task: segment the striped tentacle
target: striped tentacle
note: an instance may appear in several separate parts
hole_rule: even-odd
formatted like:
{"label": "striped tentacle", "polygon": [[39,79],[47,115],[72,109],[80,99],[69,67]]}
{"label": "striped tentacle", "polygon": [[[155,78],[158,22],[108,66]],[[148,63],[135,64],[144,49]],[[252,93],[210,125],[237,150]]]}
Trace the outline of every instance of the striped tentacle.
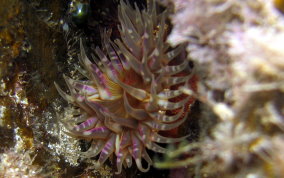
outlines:
{"label": "striped tentacle", "polygon": [[92,100],[92,98],[88,98],[88,101],[91,102],[95,103],[98,107],[107,112],[112,113],[120,113],[121,108],[116,106],[124,105],[123,104],[123,100],[120,98],[119,98],[112,100]]}
{"label": "striped tentacle", "polygon": [[93,142],[91,146],[87,151],[82,153],[82,157],[87,158],[94,157],[98,155],[101,151],[103,148],[105,144],[105,141],[103,140],[98,140],[94,142]]}
{"label": "striped tentacle", "polygon": [[[73,81],[75,80],[73,80],[68,77],[64,75],[63,74],[63,78],[65,79],[65,83],[66,82],[70,92],[71,96],[72,97],[74,98],[73,103],[77,105],[84,109],[89,115],[90,115],[94,114],[93,110],[90,108],[86,102],[86,96],[80,94],[75,90],[73,86],[74,82]],[[67,94],[66,95],[65,93],[66,97],[68,97]]]}
{"label": "striped tentacle", "polygon": [[190,97],[188,96],[186,97],[182,100],[178,102],[172,102],[167,100],[159,99],[157,102],[157,103],[160,107],[160,109],[165,110],[174,110],[180,108],[182,108],[188,101]]}
{"label": "striped tentacle", "polygon": [[[158,122],[169,123],[177,121],[181,116],[182,116],[183,112],[178,112],[177,114],[169,116],[170,115],[166,115],[166,111],[161,111],[161,110],[157,112],[150,113],[148,114],[152,117],[151,118]],[[184,108],[183,106],[182,108]]]}
{"label": "striped tentacle", "polygon": [[141,159],[142,155],[142,144],[139,139],[134,135],[136,134],[132,134],[131,136],[132,140],[132,155],[136,163],[138,169],[142,172],[147,172],[150,168],[150,164],[148,164],[148,167],[146,169],[142,167]]}
{"label": "striped tentacle", "polygon": [[75,104],[75,99],[74,98],[63,91],[55,81],[54,83],[56,88],[61,97],[65,99],[68,103],[72,103]]}
{"label": "striped tentacle", "polygon": [[[144,28],[143,27],[143,23],[142,25],[140,10],[139,13],[137,10],[137,12],[130,10],[129,6],[124,2],[121,2],[121,4],[118,9],[118,17],[121,23],[121,25],[119,29],[121,35],[126,35],[126,34],[131,36],[131,39],[132,37],[134,41],[138,41],[139,40],[141,36],[140,29]],[[131,19],[131,17],[135,17],[135,19]],[[142,27],[140,28],[137,27]]]}
{"label": "striped tentacle", "polygon": [[162,66],[162,61],[160,60],[161,56],[160,55],[161,49],[159,48],[155,48],[149,56],[149,60],[148,65],[151,71],[155,72],[155,71],[159,70]]}
{"label": "striped tentacle", "polygon": [[127,95],[125,92],[123,96],[124,105],[126,112],[135,119],[138,120],[144,120],[149,118],[149,116],[147,112],[143,109],[139,109],[133,108],[130,104],[128,100]]}
{"label": "striped tentacle", "polygon": [[151,140],[155,142],[162,143],[172,143],[179,142],[187,138],[189,136],[185,136],[178,138],[171,138],[165,137],[161,135],[157,134],[159,133],[153,132],[151,135]]}
{"label": "striped tentacle", "polygon": [[148,94],[149,95],[145,90],[133,87],[133,86],[126,84],[118,79],[117,77],[116,80],[116,81],[124,90],[125,91],[133,97],[141,101],[142,101],[148,98]]}
{"label": "striped tentacle", "polygon": [[188,113],[184,114],[183,118],[181,118],[176,122],[168,124],[155,122],[156,121],[147,121],[144,123],[153,129],[162,130],[170,130],[175,128],[181,125],[187,118],[187,114]]}
{"label": "striped tentacle", "polygon": [[103,99],[107,99],[107,98],[111,97],[111,95],[106,84],[107,80],[108,80],[97,65],[92,63],[88,58],[86,55],[82,42],[81,40],[80,42],[80,46],[81,52],[80,59],[87,69],[91,75],[91,76],[97,87],[101,98]]}
{"label": "striped tentacle", "polygon": [[121,133],[123,130],[122,126],[119,124],[113,121],[112,121],[110,117],[106,116],[104,120],[104,125],[113,132],[119,134],[117,133]]}
{"label": "striped tentacle", "polygon": [[72,132],[80,132],[88,130],[94,127],[95,127],[96,123],[97,125],[98,119],[97,117],[92,117],[90,118],[89,118],[85,121],[80,124],[75,126],[72,130]]}
{"label": "striped tentacle", "polygon": [[[129,154],[128,153],[125,159],[125,163],[126,162],[128,168],[130,168],[132,165],[132,156]],[[128,148],[128,152],[130,153],[132,148],[131,147],[130,145]]]}
{"label": "striped tentacle", "polygon": [[108,55],[109,55],[109,58],[113,67],[114,67],[116,72],[117,72],[119,76],[123,75],[123,65],[121,60],[115,50],[111,44],[110,38],[111,30],[106,31],[106,29],[102,34],[103,43]]}
{"label": "striped tentacle", "polygon": [[155,152],[162,153],[166,153],[167,151],[167,149],[162,147],[157,144],[153,142],[150,141],[146,143],[146,147],[151,150]]}
{"label": "striped tentacle", "polygon": [[98,90],[96,88],[81,81],[70,79],[72,78],[67,77],[64,75],[63,75],[65,80],[67,84],[68,85],[73,89],[69,91],[74,91],[72,92],[76,93],[86,96],[92,96],[97,95],[98,97]]}
{"label": "striped tentacle", "polygon": [[170,77],[166,77],[161,80],[163,80],[162,82],[168,87],[169,87],[179,84],[186,83],[189,79],[191,76],[172,76]]}
{"label": "striped tentacle", "polygon": [[173,98],[174,98],[182,94],[183,94],[183,92],[179,90],[175,90],[165,89],[163,91],[159,92],[157,96],[159,97],[159,99],[167,100]]}
{"label": "striped tentacle", "polygon": [[114,117],[111,119],[122,126],[127,127],[132,129],[136,129],[138,125],[138,121],[131,118],[120,118]]}
{"label": "striped tentacle", "polygon": [[95,166],[97,168],[99,168],[107,159],[114,151],[115,147],[115,138],[116,138],[115,134],[111,134],[110,138],[108,140],[104,146],[101,152],[98,160]]}
{"label": "striped tentacle", "polygon": [[187,66],[188,68],[188,62],[189,61],[185,60],[180,64],[178,65],[166,66],[162,67],[158,72],[159,73],[161,73],[161,75],[173,75],[181,72],[186,69]]}
{"label": "striped tentacle", "polygon": [[[61,122],[67,130],[69,132],[65,132],[66,134],[77,137],[93,138],[102,139],[107,138],[110,133],[110,130],[106,127],[102,126],[93,128],[86,130],[80,131],[80,132],[75,130],[79,129],[70,125],[72,124],[70,124],[66,122],[62,122],[61,120]],[[94,122],[95,121],[91,121],[92,123],[90,124],[95,124],[99,125],[100,125],[98,120]],[[85,127],[86,126],[82,126],[83,124],[87,126],[88,128],[87,124],[82,123],[78,126],[81,128]]]}
{"label": "striped tentacle", "polygon": [[150,59],[148,55],[149,51],[149,49],[152,37],[151,39],[148,34],[149,33],[144,33],[143,37],[142,38],[142,47],[143,51],[141,70],[140,68],[141,72],[140,71],[142,78],[144,82],[145,83],[149,83],[151,80],[151,76],[152,74],[148,65],[149,61],[149,59]]}
{"label": "striped tentacle", "polygon": [[104,108],[96,102],[87,99],[85,102],[91,109],[92,107],[92,109],[96,114],[98,117],[99,118],[103,119],[104,118],[104,114],[103,113],[105,109],[106,108]]}
{"label": "striped tentacle", "polygon": [[130,131],[128,131],[124,132],[124,133],[121,140],[120,147],[122,149],[126,148],[127,146],[131,145],[131,142]]}
{"label": "striped tentacle", "polygon": [[153,163],[145,148],[144,149],[143,147],[142,156],[146,161],[149,165],[152,165]]}
{"label": "striped tentacle", "polygon": [[110,133],[110,130],[106,127],[102,126],[100,127],[96,127],[85,131],[78,133],[74,133],[79,136],[83,136],[89,138],[103,139],[107,138]]}
{"label": "striped tentacle", "polygon": [[[135,132],[135,134],[137,137],[138,138],[145,144],[147,148],[156,152],[163,153],[167,152],[166,151],[166,149],[158,145],[151,140],[151,131],[149,127],[145,125],[141,124],[140,124],[138,129],[139,130]],[[147,157],[146,153],[145,155],[145,159],[151,162]]]}
{"label": "striped tentacle", "polygon": [[128,63],[134,71],[138,74],[142,75],[142,71],[141,69],[143,68],[141,62],[138,60],[137,59],[132,53],[128,51],[127,47],[119,40],[115,40],[115,42],[121,51],[124,55]]}
{"label": "striped tentacle", "polygon": [[109,42],[111,46],[114,50],[122,65],[123,69],[128,71],[130,68],[130,66],[121,50],[120,50],[116,44],[111,41],[109,41]]}
{"label": "striped tentacle", "polygon": [[115,172],[116,174],[120,174],[122,169],[122,165],[126,158],[128,154],[128,150],[126,149],[122,149],[115,155],[117,156],[116,160],[117,168],[117,172]]}
{"label": "striped tentacle", "polygon": [[182,45],[180,46],[179,46],[172,50],[168,52],[167,52],[166,56],[168,56],[164,59],[167,61],[165,61],[167,64],[177,57],[182,51],[184,48],[184,46]]}
{"label": "striped tentacle", "polygon": [[143,124],[140,124],[136,132],[135,133],[138,138],[145,144],[149,141],[150,135],[151,130],[150,129],[149,127]]}
{"label": "striped tentacle", "polygon": [[152,75],[152,78],[150,92],[150,100],[147,104],[145,108],[146,110],[146,111],[150,112],[150,113],[154,111],[158,111],[159,110],[159,106],[157,104],[158,97],[157,96],[157,91],[156,91],[158,83],[157,85],[157,82],[155,80],[154,75]]}

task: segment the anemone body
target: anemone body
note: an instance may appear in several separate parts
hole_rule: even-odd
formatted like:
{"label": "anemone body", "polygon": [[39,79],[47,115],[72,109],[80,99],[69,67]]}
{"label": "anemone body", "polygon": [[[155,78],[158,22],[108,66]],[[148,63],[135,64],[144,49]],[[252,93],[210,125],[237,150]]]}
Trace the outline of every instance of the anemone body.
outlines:
{"label": "anemone body", "polygon": [[[92,144],[88,151],[85,153],[86,157],[93,157],[99,155],[96,167],[101,166],[111,154],[116,154],[117,173],[120,173],[123,165],[131,166],[133,158],[139,170],[145,172],[149,170],[152,161],[147,152],[147,149],[161,153],[165,153],[166,149],[162,147],[157,143],[171,143],[180,141],[185,138],[169,138],[161,135],[159,131],[166,131],[174,129],[181,125],[186,119],[193,100],[192,96],[183,94],[178,88],[182,86],[188,86],[189,82],[192,77],[192,72],[188,60],[179,58],[182,47],[171,49],[166,42],[167,28],[166,22],[167,10],[161,13],[157,13],[156,6],[154,1],[148,1],[147,6],[144,10],[140,11],[137,6],[133,7],[122,1],[118,9],[118,16],[121,24],[119,28],[121,39],[115,40],[114,42],[110,40],[110,31],[103,31],[102,38],[103,49],[96,48],[92,63],[88,58],[81,42],[81,52],[80,59],[85,70],[81,72],[85,75],[86,80],[74,80],[64,76],[70,91],[70,95],[66,94],[56,85],[59,92],[66,100],[80,108],[80,114],[73,125],[68,122],[64,123],[70,134],[80,138],[92,140]],[[143,158],[149,164],[144,168],[141,162]]]}

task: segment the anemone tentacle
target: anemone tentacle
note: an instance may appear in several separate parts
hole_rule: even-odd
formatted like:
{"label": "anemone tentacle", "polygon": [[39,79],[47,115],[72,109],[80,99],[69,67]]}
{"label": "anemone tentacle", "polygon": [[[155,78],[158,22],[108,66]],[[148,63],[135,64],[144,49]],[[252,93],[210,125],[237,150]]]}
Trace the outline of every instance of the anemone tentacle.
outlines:
{"label": "anemone tentacle", "polygon": [[[65,93],[56,83],[55,85],[60,95],[70,103],[80,108],[80,120],[63,123],[69,135],[90,140],[92,144],[88,151],[82,154],[85,158],[99,156],[95,164],[96,168],[100,167],[112,154],[116,156],[117,174],[121,173],[123,165],[130,167],[133,159],[140,171],[147,172],[153,163],[147,152],[147,149],[160,153],[165,153],[166,149],[158,144],[179,142],[187,137],[171,138],[162,135],[159,131],[168,131],[177,128],[185,121],[190,110],[190,106],[193,102],[192,96],[184,94],[179,88],[190,85],[190,80],[192,76],[192,72],[189,66],[189,61],[180,57],[184,47],[180,46],[173,49],[166,42],[168,27],[166,20],[168,15],[167,11],[159,13],[156,3],[152,0],[147,0],[147,8],[140,10],[136,4],[133,8],[128,3],[121,0],[118,9],[120,39],[110,40],[111,30],[101,30],[102,48],[95,48],[94,53],[88,57],[84,48],[82,40],[80,40],[80,53],[79,58],[83,68],[77,67],[86,80],[76,80],[63,76],[71,94]],[[144,159],[147,164],[146,168],[141,165]]]}

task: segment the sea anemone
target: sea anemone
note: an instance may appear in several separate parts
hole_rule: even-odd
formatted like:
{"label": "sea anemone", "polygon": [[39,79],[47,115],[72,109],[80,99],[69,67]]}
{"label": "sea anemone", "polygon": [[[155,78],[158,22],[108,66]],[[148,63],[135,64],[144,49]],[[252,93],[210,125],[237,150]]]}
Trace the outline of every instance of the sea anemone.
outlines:
{"label": "sea anemone", "polygon": [[[179,88],[182,87],[190,87],[192,77],[193,73],[188,60],[182,57],[182,46],[173,49],[165,42],[168,28],[166,24],[167,11],[158,14],[155,2],[151,0],[147,2],[147,8],[141,11],[136,4],[134,8],[122,1],[118,8],[118,15],[120,23],[119,30],[121,38],[114,41],[110,40],[111,31],[104,30],[102,33],[102,39],[103,49],[96,47],[92,63],[86,55],[81,39],[80,44],[80,60],[84,68],[81,72],[86,78],[85,80],[75,80],[64,76],[70,91],[70,95],[66,94],[56,85],[59,92],[66,100],[79,108],[79,114],[74,115],[74,121],[68,122],[63,122],[70,135],[80,138],[92,140],[91,148],[84,154],[88,157],[93,157],[99,155],[98,161],[94,164],[96,168],[100,167],[113,153],[116,155],[117,173],[121,173],[122,165],[132,166],[132,157],[133,157],[139,170],[145,172],[149,170],[152,161],[145,148],[164,154],[167,150],[156,143],[172,143],[180,141],[185,138],[168,138],[159,131],[169,131],[178,127],[186,120],[190,109],[190,105],[195,101],[192,96],[184,94]],[[142,158],[147,162],[147,168],[142,167]]]}

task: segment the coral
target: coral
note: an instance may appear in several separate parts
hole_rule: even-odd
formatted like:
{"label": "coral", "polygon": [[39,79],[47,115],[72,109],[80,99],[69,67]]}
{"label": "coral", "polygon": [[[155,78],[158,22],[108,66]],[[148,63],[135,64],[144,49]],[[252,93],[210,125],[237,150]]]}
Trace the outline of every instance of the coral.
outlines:
{"label": "coral", "polygon": [[[116,154],[117,173],[121,173],[122,165],[126,164],[129,168],[132,164],[133,157],[139,170],[143,172],[147,172],[152,164],[152,161],[147,152],[147,149],[164,154],[167,150],[156,143],[175,143],[185,138],[169,138],[160,134],[160,131],[168,131],[176,128],[182,124],[187,118],[191,104],[195,101],[191,95],[183,94],[179,87],[184,86],[191,86],[193,73],[188,60],[184,60],[182,53],[183,45],[171,50],[165,42],[168,26],[166,23],[167,11],[161,13],[157,12],[156,4],[153,0],[147,2],[147,7],[141,12],[136,4],[134,9],[133,7],[121,0],[118,10],[118,15],[120,23],[119,31],[121,38],[112,42],[110,39],[110,31],[103,31],[102,36],[103,50],[97,47],[95,50],[94,62],[89,61],[81,40],[81,50],[80,59],[84,69],[79,69],[86,79],[74,80],[65,76],[64,77],[70,91],[70,95],[67,94],[55,84],[62,97],[77,107],[74,116],[71,120],[61,120],[67,130],[67,133],[72,136],[93,141],[88,151],[84,153],[85,157],[93,157],[99,155],[98,161],[94,165],[95,168],[100,168],[109,156]],[[142,158],[148,163],[146,169],[142,165]]]}
{"label": "coral", "polygon": [[[193,60],[198,75],[200,79],[198,83],[198,92],[183,88],[184,92],[196,96],[202,104],[208,106],[203,108],[200,120],[200,137],[198,141],[180,146],[169,151],[164,162],[157,162],[156,166],[162,168],[189,166],[188,176],[198,176],[243,177],[247,176],[268,177],[281,177],[282,161],[281,153],[283,132],[283,79],[284,51],[283,47],[284,21],[283,15],[277,9],[280,1],[252,0],[237,1],[209,0],[193,1],[176,0],[178,1],[162,1],[166,4],[173,3],[174,7],[172,16],[173,30],[168,39],[171,45],[175,46],[183,42],[187,42],[188,58]],[[189,172],[193,168],[195,172]]]}
{"label": "coral", "polygon": [[41,170],[41,167],[37,165],[33,165],[33,157],[29,156],[32,151],[24,152],[20,152],[12,150],[10,150],[3,153],[0,157],[1,162],[0,167],[0,177],[5,177],[9,178],[16,177],[29,177],[34,178],[39,177],[44,177],[44,176],[40,174]]}
{"label": "coral", "polygon": [[[217,90],[231,87],[228,81],[231,77],[230,72],[231,55],[227,53],[227,50],[231,45],[227,37],[238,37],[238,32],[234,30],[258,26],[264,26],[266,27],[278,25],[283,26],[283,20],[279,17],[279,13],[274,9],[271,1],[265,2],[261,0],[255,1],[248,0],[244,1],[212,1],[208,0],[194,1],[187,1],[180,0],[171,2],[175,5],[174,11],[174,15],[172,16],[173,30],[168,39],[171,45],[176,45],[186,41],[189,42],[187,48],[188,54],[198,67],[199,75],[206,77],[207,79],[202,82]],[[184,17],[191,17],[189,18],[182,18]]]}

